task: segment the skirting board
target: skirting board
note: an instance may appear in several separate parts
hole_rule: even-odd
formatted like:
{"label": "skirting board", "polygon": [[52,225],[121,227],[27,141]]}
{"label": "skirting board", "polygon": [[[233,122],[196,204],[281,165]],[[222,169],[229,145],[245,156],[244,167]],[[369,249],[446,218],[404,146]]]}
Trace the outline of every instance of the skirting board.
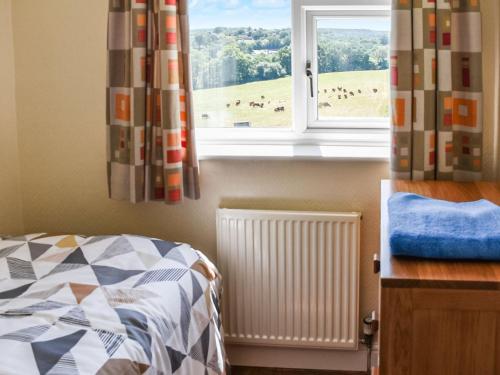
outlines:
{"label": "skirting board", "polygon": [[[357,351],[313,349],[307,349],[285,348],[257,346],[235,345],[227,344],[226,349],[230,364],[237,366],[262,367],[321,370],[344,371],[356,371],[361,372],[367,370],[367,349],[363,349]],[[376,364],[377,352],[372,352],[372,365]]]}

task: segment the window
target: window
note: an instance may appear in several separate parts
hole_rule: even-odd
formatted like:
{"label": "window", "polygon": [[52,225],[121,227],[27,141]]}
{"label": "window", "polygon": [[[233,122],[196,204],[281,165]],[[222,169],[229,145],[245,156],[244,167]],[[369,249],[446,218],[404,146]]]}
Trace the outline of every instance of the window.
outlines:
{"label": "window", "polygon": [[388,123],[389,101],[389,77],[388,73],[389,33],[387,15],[382,11],[346,10],[348,11],[307,11],[308,47],[307,60],[311,65],[310,80],[317,90],[308,96],[308,126],[313,128],[322,127],[385,127]]}
{"label": "window", "polygon": [[216,144],[317,145],[328,144],[389,146],[389,62],[390,0],[190,0],[191,46],[195,123],[199,140],[204,144]]}
{"label": "window", "polygon": [[292,123],[291,36],[291,9],[290,0],[193,0],[191,4],[191,40],[192,74],[194,94],[195,123],[198,128],[264,128],[291,128]]}

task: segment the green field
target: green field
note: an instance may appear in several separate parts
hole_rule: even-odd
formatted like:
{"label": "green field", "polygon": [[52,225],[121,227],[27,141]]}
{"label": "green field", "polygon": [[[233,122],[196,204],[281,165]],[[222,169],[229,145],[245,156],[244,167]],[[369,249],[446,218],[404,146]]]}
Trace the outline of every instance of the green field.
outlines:
{"label": "green field", "polygon": [[[289,127],[292,121],[291,103],[292,87],[292,82],[290,77],[273,80],[257,82],[221,88],[198,90],[194,91],[195,125],[199,127],[233,127],[235,122],[250,122],[252,127]],[[319,78],[319,102],[321,106],[319,113],[321,117],[388,117],[389,94],[388,89],[388,70],[380,71],[366,71],[344,72],[321,74]],[[250,101],[263,104],[263,108],[249,106]],[[275,112],[276,107],[284,107],[284,112]],[[342,88],[339,99],[338,87]]]}

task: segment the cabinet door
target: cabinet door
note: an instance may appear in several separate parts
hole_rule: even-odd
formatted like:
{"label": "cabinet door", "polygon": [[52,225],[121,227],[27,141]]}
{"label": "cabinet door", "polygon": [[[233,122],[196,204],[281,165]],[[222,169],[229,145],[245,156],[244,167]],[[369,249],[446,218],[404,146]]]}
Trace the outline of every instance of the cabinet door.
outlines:
{"label": "cabinet door", "polygon": [[382,288],[381,297],[381,319],[380,350],[381,374],[388,375],[495,375],[500,373],[500,292],[494,291],[431,289]]}

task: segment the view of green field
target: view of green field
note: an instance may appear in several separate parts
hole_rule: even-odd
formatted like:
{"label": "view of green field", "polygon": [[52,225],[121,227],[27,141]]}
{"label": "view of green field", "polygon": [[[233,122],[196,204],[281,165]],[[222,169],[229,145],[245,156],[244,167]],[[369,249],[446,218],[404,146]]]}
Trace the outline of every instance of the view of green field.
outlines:
{"label": "view of green field", "polygon": [[[236,122],[249,122],[251,127],[290,127],[292,120],[291,102],[292,90],[292,79],[288,77],[225,87],[194,90],[195,127],[233,127]],[[337,72],[320,74],[318,87],[319,93],[318,101],[319,105],[319,113],[321,117],[388,117],[388,105],[389,95],[387,83],[389,79],[388,70]],[[283,111],[275,111],[282,106]],[[257,105],[250,106],[252,102]]]}

